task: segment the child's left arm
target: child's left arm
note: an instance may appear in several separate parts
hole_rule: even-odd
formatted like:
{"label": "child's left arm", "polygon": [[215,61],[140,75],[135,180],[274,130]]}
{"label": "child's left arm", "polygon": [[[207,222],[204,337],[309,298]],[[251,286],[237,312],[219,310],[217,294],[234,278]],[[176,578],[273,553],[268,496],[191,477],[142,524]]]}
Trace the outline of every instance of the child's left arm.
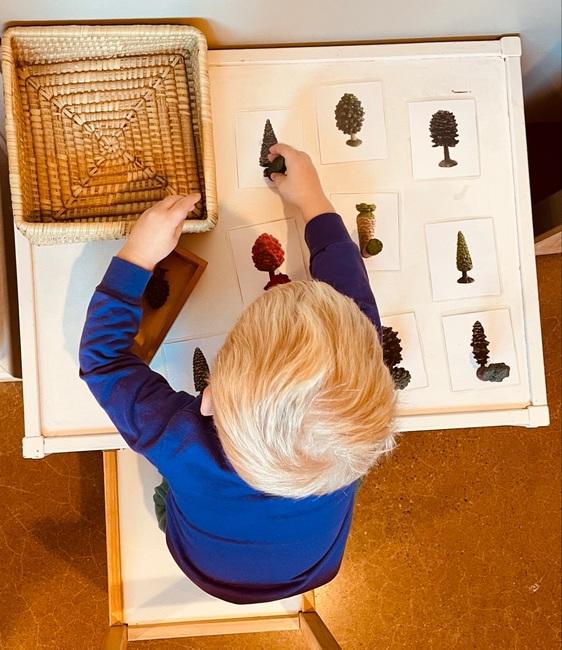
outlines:
{"label": "child's left arm", "polygon": [[199,198],[196,194],[188,197],[168,197],[145,212],[139,219],[129,239],[119,254],[112,261],[90,303],[80,345],[80,375],[130,446],[157,463],[159,438],[174,415],[195,399],[186,393],[174,391],[162,376],[152,370],[130,350],[142,316],[141,299],[155,265],[175,248],[181,232],[181,223]]}

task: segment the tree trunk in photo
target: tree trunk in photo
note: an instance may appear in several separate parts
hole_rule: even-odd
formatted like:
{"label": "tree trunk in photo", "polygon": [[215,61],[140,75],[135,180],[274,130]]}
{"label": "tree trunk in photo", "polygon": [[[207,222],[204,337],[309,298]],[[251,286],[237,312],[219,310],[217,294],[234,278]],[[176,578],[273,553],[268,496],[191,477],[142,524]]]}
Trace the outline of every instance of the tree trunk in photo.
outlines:
{"label": "tree trunk in photo", "polygon": [[461,278],[459,278],[457,282],[460,283],[471,283],[475,281],[472,277],[468,276],[467,271],[462,271],[462,275]]}
{"label": "tree trunk in photo", "polygon": [[449,153],[449,146],[447,145],[443,145],[444,149],[444,158],[439,164],[439,166],[444,167],[451,167],[457,165],[456,161],[450,158]]}
{"label": "tree trunk in photo", "polygon": [[356,133],[351,133],[353,134],[348,134],[350,137],[350,139],[346,141],[346,144],[350,146],[354,147],[358,146],[362,144],[362,140],[358,138]]}

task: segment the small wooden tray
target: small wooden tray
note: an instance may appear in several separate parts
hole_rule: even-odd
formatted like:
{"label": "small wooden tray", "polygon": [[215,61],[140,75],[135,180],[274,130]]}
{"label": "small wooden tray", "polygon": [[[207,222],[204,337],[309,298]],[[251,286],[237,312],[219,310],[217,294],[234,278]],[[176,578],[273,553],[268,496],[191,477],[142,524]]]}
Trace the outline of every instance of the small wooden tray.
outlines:
{"label": "small wooden tray", "polygon": [[157,309],[152,308],[144,297],[142,302],[143,310],[143,315],[140,326],[131,350],[148,364],[152,360],[169,330],[198,281],[207,266],[207,261],[194,254],[186,248],[183,236],[176,249],[167,257],[158,264],[159,268],[167,269],[166,277],[171,291],[164,305]]}

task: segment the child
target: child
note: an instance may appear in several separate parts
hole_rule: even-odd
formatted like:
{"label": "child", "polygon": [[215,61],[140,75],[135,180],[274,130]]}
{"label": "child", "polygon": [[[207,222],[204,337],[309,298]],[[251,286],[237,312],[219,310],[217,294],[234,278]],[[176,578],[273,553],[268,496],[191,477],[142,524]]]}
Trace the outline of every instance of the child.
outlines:
{"label": "child", "polygon": [[271,288],[243,311],[211,367],[209,384],[200,398],[172,390],[165,380],[129,351],[141,317],[140,300],[155,265],[172,251],[178,242],[183,220],[201,196],[169,196],[143,213],[119,254],[113,259],[90,303],[80,349],[80,374],[130,447],[153,463],[170,484],[166,499],[166,538],[170,553],[187,576],[206,592],[233,603],[254,603],[280,599],[318,587],[337,575],[350,527],[355,496],[360,480],[378,459],[396,446],[391,428],[394,411],[394,386],[382,359],[379,315],[360,253],[324,193],[309,155],[281,143],[270,148],[270,159],[283,154],[288,172],[271,176],[282,198],[300,210],[306,223],[305,238],[310,249],[312,282],[292,282]]}

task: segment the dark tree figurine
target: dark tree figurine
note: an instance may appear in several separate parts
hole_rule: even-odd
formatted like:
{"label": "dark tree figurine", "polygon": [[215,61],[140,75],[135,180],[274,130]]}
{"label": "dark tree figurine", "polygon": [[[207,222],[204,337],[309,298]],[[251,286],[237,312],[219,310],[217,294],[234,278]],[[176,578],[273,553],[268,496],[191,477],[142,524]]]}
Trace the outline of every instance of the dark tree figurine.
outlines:
{"label": "dark tree figurine", "polygon": [[473,264],[466,240],[462,231],[458,231],[457,238],[456,261],[457,269],[462,273],[461,277],[457,279],[457,283],[470,283],[474,282],[474,278],[468,276],[468,272],[473,268]]}
{"label": "dark tree figurine", "polygon": [[486,338],[484,329],[480,321],[475,321],[472,331],[472,336],[471,345],[474,357],[479,366],[476,372],[477,377],[482,381],[500,382],[510,375],[510,367],[504,362],[487,364],[489,357],[489,342]]}
{"label": "dark tree figurine", "polygon": [[208,384],[209,372],[209,367],[204,354],[200,348],[196,347],[193,354],[193,374],[194,386],[197,393],[202,393]]}
{"label": "dark tree figurine", "polygon": [[281,243],[273,236],[267,233],[263,233],[255,241],[252,248],[252,259],[255,267],[259,270],[269,273],[269,281],[263,289],[267,290],[274,286],[287,283],[291,281],[288,275],[274,272],[283,264],[285,258],[285,254]]}
{"label": "dark tree figurine", "polygon": [[149,305],[154,309],[158,309],[164,305],[169,296],[170,290],[169,283],[165,277],[167,270],[157,266],[146,287],[144,294]]}
{"label": "dark tree figurine", "polygon": [[360,100],[353,93],[345,93],[341,98],[335,108],[335,115],[336,125],[338,129],[350,137],[345,143],[350,146],[356,147],[362,144],[362,140],[357,137],[357,133],[361,131],[364,120],[364,109]]}
{"label": "dark tree figurine", "polygon": [[284,156],[277,156],[274,160],[270,162],[268,156],[270,147],[278,143],[274,130],[269,119],[266,119],[262,141],[259,162],[260,166],[264,168],[264,176],[271,180],[271,173],[286,173],[286,168]]}
{"label": "dark tree figurine", "polygon": [[442,146],[444,149],[444,159],[439,164],[440,167],[452,167],[458,164],[455,160],[451,159],[449,155],[449,147],[455,147],[458,143],[458,129],[455,116],[452,112],[445,110],[438,110],[431,118],[429,127],[431,138],[433,142],[433,147],[438,147]]}
{"label": "dark tree figurine", "polygon": [[387,326],[382,326],[382,333],[383,361],[389,370],[397,390],[403,390],[409,383],[411,379],[411,373],[406,369],[397,365],[402,359],[402,350],[401,341],[396,331]]}

